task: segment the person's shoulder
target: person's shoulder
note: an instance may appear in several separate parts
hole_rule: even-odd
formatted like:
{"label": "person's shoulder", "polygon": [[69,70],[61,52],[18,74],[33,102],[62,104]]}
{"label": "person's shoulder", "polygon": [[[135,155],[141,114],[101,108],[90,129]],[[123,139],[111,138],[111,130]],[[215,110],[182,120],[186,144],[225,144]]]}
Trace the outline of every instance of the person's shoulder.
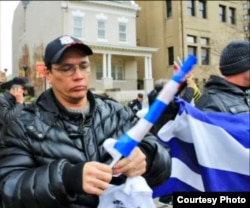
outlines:
{"label": "person's shoulder", "polygon": [[6,99],[6,96],[10,96],[10,92],[6,91],[0,94],[0,99]]}
{"label": "person's shoulder", "polygon": [[131,100],[130,100],[127,105],[132,108],[136,103],[138,101],[135,99]]}
{"label": "person's shoulder", "polygon": [[95,99],[99,99],[105,102],[114,102],[116,103],[119,102],[114,99],[105,95],[101,94],[93,94]]}
{"label": "person's shoulder", "polygon": [[14,101],[10,93],[5,93],[7,92],[3,93],[4,94],[0,95],[0,103],[4,104],[8,104],[9,106],[9,104],[14,102]]}
{"label": "person's shoulder", "polygon": [[122,106],[122,104],[116,100],[112,98],[97,94],[94,94],[94,96],[97,106],[103,106],[100,108],[107,108],[105,107],[110,106],[112,109],[115,105],[116,107],[118,106]]}
{"label": "person's shoulder", "polygon": [[131,102],[129,103],[135,103],[139,100],[135,99],[133,99],[129,101]]}
{"label": "person's shoulder", "polygon": [[99,96],[95,96],[96,104],[96,110],[100,112],[99,113],[111,116],[118,113],[119,114],[126,114],[130,109],[130,107],[118,101],[111,98],[104,97],[97,95]]}
{"label": "person's shoulder", "polygon": [[0,100],[1,100],[5,99],[3,94],[0,95]]}

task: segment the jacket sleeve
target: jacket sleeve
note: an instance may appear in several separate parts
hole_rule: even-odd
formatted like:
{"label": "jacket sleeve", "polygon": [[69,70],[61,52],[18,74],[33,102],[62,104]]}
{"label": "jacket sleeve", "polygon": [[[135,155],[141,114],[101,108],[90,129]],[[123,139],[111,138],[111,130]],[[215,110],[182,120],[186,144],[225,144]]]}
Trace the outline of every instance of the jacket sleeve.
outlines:
{"label": "jacket sleeve", "polygon": [[[74,196],[67,195],[62,181],[62,170],[67,161],[62,159],[54,160],[56,161],[39,166],[38,168],[32,155],[32,150],[27,147],[31,146],[25,138],[25,132],[24,127],[16,122],[12,122],[9,128],[5,130],[5,134],[0,144],[0,207],[11,208],[15,207],[18,208],[32,208],[63,207],[67,207],[67,204],[74,200]],[[19,131],[14,130],[18,128]]]}
{"label": "jacket sleeve", "polygon": [[21,112],[24,107],[24,105],[19,103],[17,103],[12,106],[10,106],[10,105],[7,101],[2,95],[0,98],[0,123],[4,125],[7,125],[7,123],[16,118],[20,115],[21,115]]}
{"label": "jacket sleeve", "polygon": [[155,136],[148,134],[143,140],[140,144],[139,146],[146,156],[147,164],[147,170],[145,174],[143,175],[145,178],[148,184],[151,188],[154,187],[158,186],[164,183],[170,177],[171,171],[171,162],[170,151],[169,147],[157,140]]}
{"label": "jacket sleeve", "polygon": [[188,102],[190,103],[192,100],[194,96],[194,89],[190,87],[187,87],[185,90],[183,95],[181,96],[182,98],[183,99]]}

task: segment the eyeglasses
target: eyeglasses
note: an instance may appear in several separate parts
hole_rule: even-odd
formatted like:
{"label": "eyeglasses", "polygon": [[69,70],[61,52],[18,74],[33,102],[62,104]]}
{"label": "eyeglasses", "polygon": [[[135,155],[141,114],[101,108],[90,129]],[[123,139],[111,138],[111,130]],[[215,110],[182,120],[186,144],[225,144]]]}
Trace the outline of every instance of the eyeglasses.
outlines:
{"label": "eyeglasses", "polygon": [[86,75],[90,74],[91,70],[91,63],[87,62],[88,63],[84,62],[78,65],[70,64],[64,64],[57,66],[59,67],[52,66],[52,69],[56,69],[54,70],[58,71],[66,76],[72,76],[76,71],[78,67],[80,71],[80,72],[82,75]]}

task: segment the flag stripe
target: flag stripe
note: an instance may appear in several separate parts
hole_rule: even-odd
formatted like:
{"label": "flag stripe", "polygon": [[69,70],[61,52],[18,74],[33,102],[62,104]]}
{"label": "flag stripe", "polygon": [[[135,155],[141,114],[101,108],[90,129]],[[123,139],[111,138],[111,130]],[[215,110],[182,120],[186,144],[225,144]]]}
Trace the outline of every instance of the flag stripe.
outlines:
{"label": "flag stripe", "polygon": [[[182,141],[177,138],[172,138],[168,143],[169,147],[170,145],[172,149],[180,149],[183,151],[171,151],[171,157],[174,158],[178,158],[182,161],[187,164],[189,164],[189,168],[193,171],[197,173],[201,170],[198,167],[199,164],[198,163],[196,156],[194,147],[192,144],[188,143]],[[188,154],[188,158],[187,156]]]}
{"label": "flag stripe", "polygon": [[140,119],[134,127],[130,129],[127,133],[128,134],[130,138],[134,138],[136,141],[140,142],[142,140],[146,133],[145,134],[145,129],[150,129],[152,127],[152,123],[151,123],[144,119]]}
{"label": "flag stripe", "polygon": [[[192,171],[185,163],[180,160],[176,158],[173,158],[172,162],[173,162],[175,167],[172,170],[171,178],[172,177],[173,177],[177,178],[182,181],[198,190],[203,191],[204,191],[204,187],[202,181],[202,179],[200,175]],[[183,171],[184,169],[186,171]],[[189,177],[186,176],[188,175]],[[181,169],[182,171],[180,171]]]}
{"label": "flag stripe", "polygon": [[124,156],[127,157],[133,149],[137,146],[139,142],[128,136],[130,135],[127,134],[125,134],[121,136],[118,142],[116,142],[114,146],[117,151]]}
{"label": "flag stripe", "polygon": [[171,194],[176,191],[180,191],[185,192],[185,191],[189,192],[198,191],[204,191],[204,187],[201,176],[198,174],[194,172],[184,163],[176,158],[172,158],[172,165],[173,163],[172,172],[170,178],[166,183],[160,186],[155,188],[153,191],[153,197],[155,198],[163,195],[163,193],[166,194]]}
{"label": "flag stripe", "polygon": [[153,124],[155,123],[160,116],[167,106],[167,104],[166,104],[161,101],[157,99],[153,103],[150,108],[150,111],[145,115],[145,119]]}
{"label": "flag stripe", "polygon": [[209,179],[213,178],[217,178],[221,180],[216,180],[216,183],[211,183],[213,182],[208,183],[204,183],[205,189],[205,190],[209,190],[215,192],[224,192],[222,191],[229,192],[249,192],[250,190],[250,180],[249,175],[246,175],[233,172],[226,171],[215,169],[203,167],[201,170],[203,174],[203,180],[206,181],[212,181]]}

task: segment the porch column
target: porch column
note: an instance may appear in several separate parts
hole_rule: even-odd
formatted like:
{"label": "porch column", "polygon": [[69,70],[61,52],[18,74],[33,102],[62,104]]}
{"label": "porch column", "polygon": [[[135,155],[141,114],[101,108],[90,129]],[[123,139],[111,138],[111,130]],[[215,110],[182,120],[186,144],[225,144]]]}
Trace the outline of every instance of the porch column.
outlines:
{"label": "porch column", "polygon": [[111,89],[113,88],[113,80],[111,74],[111,67],[112,69],[111,60],[111,54],[103,54],[103,82],[104,90]]}
{"label": "porch column", "polygon": [[103,57],[103,78],[106,78],[107,76],[107,66],[106,55],[104,52]]}
{"label": "porch column", "polygon": [[150,92],[153,88],[153,84],[152,71],[152,60],[151,56],[146,56],[144,59],[144,69],[145,67],[144,72],[145,76],[144,77],[144,89],[146,92],[146,93]]}
{"label": "porch column", "polygon": [[111,78],[112,78],[111,73],[112,69],[111,58],[111,54],[108,54],[108,58],[107,56],[108,60],[108,70],[107,73],[108,71],[107,75],[109,75],[106,77]]}
{"label": "porch column", "polygon": [[148,79],[149,77],[149,72],[148,74],[149,68],[148,57],[145,57],[144,60],[144,79]]}

